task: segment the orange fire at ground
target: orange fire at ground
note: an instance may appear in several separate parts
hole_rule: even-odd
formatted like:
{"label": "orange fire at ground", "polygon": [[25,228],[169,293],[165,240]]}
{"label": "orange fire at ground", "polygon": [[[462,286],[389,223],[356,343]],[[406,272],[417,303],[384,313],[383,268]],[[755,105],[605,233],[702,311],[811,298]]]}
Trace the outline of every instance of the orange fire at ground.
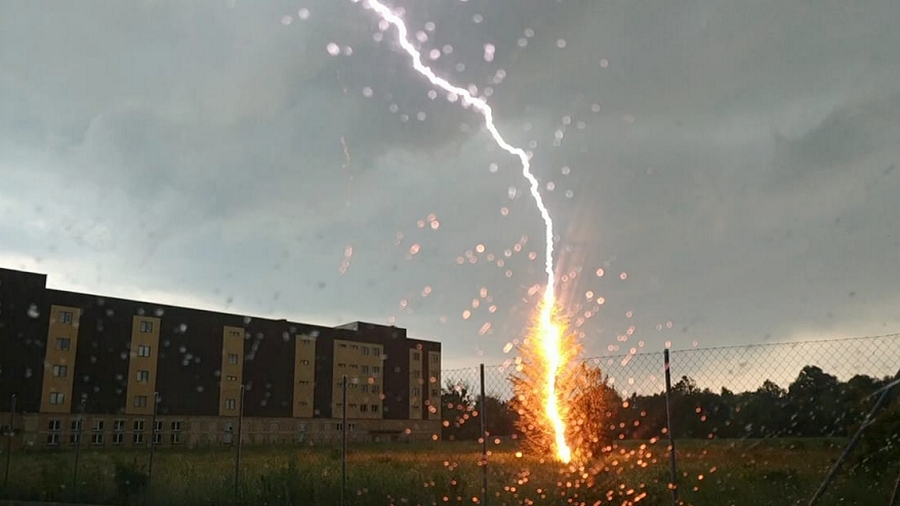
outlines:
{"label": "orange fire at ground", "polygon": [[539,348],[541,353],[539,360],[544,363],[543,407],[545,416],[551,424],[553,431],[556,457],[563,463],[569,463],[571,459],[571,450],[566,441],[566,425],[560,405],[560,401],[557,386],[557,378],[561,369],[564,365],[563,355],[562,336],[563,328],[553,321],[553,312],[555,305],[555,294],[548,289],[544,293],[539,319],[538,338],[541,344]]}

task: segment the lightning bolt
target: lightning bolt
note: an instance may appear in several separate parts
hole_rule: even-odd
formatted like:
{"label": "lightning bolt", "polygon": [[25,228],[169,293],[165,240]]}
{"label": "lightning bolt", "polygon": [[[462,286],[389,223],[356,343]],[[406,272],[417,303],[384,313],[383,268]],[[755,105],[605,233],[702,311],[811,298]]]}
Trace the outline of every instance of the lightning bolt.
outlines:
{"label": "lightning bolt", "polygon": [[364,0],[363,7],[373,10],[381,19],[394,26],[398,34],[397,42],[411,60],[413,68],[433,85],[460,98],[463,104],[478,111],[484,118],[486,128],[498,146],[520,160],[523,175],[530,184],[530,192],[545,224],[545,269],[547,280],[543,295],[540,314],[541,344],[547,364],[547,372],[544,385],[548,393],[544,408],[553,427],[558,458],[567,463],[570,458],[570,450],[565,440],[565,426],[559,411],[556,388],[556,377],[561,366],[561,330],[554,324],[552,316],[556,304],[555,295],[555,276],[553,258],[553,221],[540,193],[538,181],[531,171],[530,159],[526,151],[507,142],[495,125],[492,108],[484,99],[475,96],[467,89],[454,85],[447,80],[435,74],[432,69],[422,62],[421,54],[409,40],[407,27],[403,19],[378,0]]}

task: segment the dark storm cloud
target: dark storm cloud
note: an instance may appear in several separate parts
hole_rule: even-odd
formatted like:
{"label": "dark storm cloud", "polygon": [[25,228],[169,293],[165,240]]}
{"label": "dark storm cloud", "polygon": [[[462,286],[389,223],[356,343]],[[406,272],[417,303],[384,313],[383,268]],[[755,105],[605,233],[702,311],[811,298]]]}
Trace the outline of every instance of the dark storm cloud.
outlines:
{"label": "dark storm cloud", "polygon": [[[534,301],[527,289],[542,282],[542,226],[515,159],[491,144],[478,115],[436,94],[398,50],[392,29],[382,34],[373,15],[354,2],[142,2],[59,6],[37,1],[0,6],[0,231],[3,265],[47,271],[56,286],[333,324],[360,318],[409,326],[412,335],[442,339],[451,366],[478,359],[498,363],[504,343],[522,336]],[[414,35],[423,31],[422,53],[441,52],[431,65],[455,82],[490,91],[499,127],[511,142],[528,148],[556,225],[559,272],[577,276],[561,287],[570,309],[582,313],[606,297],[597,314],[584,325],[586,353],[604,353],[631,324],[646,347],[705,345],[880,333],[897,329],[897,216],[900,98],[899,7],[891,0],[764,2],[693,0],[689,2],[476,2],[403,2]],[[475,264],[456,261],[480,244],[487,248]]]}

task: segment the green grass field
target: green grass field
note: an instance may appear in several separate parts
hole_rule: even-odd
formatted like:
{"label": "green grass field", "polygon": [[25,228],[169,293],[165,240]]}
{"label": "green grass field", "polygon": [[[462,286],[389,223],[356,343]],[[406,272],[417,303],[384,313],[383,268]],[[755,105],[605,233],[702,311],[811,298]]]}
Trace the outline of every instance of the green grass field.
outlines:
{"label": "green grass field", "polygon": [[[157,450],[150,490],[142,490],[140,476],[116,473],[117,463],[147,468],[148,451],[93,451],[86,448],[81,451],[77,486],[73,486],[74,451],[36,451],[14,453],[5,498],[114,504],[221,505],[234,503],[234,450]],[[764,441],[686,441],[678,444],[680,495],[684,505],[779,505],[806,504],[845,443],[837,440],[768,440]],[[653,505],[672,504],[668,483],[668,458],[664,443],[642,446],[629,442],[615,448],[583,469],[573,469],[531,456],[518,457],[513,446],[492,446],[488,465],[489,503],[498,505],[629,504]],[[476,504],[481,485],[480,448],[474,443],[438,443],[425,445],[394,444],[350,447],[346,505]],[[341,485],[341,462],[339,450],[330,447],[276,448],[244,447],[242,459],[242,489],[244,505],[340,505]],[[847,468],[842,472],[821,504],[862,505],[887,504],[896,470],[880,475]]]}

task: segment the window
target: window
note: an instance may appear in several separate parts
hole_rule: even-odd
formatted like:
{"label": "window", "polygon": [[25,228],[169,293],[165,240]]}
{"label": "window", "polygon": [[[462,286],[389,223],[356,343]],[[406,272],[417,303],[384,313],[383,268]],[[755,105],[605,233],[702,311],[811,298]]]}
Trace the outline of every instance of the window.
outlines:
{"label": "window", "polygon": [[92,435],[91,440],[91,444],[96,445],[103,445],[104,443],[104,433],[102,432],[94,432]]}
{"label": "window", "polygon": [[435,354],[431,354],[430,360],[431,358],[431,363],[438,363],[440,359],[439,355]]}
{"label": "window", "polygon": [[154,431],[158,432],[162,432],[164,429],[164,422],[160,420],[157,420],[155,424]]}
{"label": "window", "polygon": [[[342,431],[343,429],[343,424],[341,423],[336,423],[334,428],[338,431]],[[355,423],[348,423],[347,428],[348,431],[353,431],[355,428]]]}
{"label": "window", "polygon": [[368,355],[370,354],[370,350],[369,347],[365,346],[361,348],[363,356],[364,355]]}
{"label": "window", "polygon": [[413,352],[412,355],[412,360],[415,361],[420,361],[421,359],[420,353],[418,352]]}
{"label": "window", "polygon": [[421,392],[419,387],[413,387],[411,390],[411,395],[415,396],[419,396]]}
{"label": "window", "polygon": [[228,355],[228,363],[231,364],[238,364],[239,360],[239,358],[238,354],[230,353]]}
{"label": "window", "polygon": [[142,357],[150,357],[151,355],[151,347],[147,345],[139,345],[138,347],[138,351],[137,356]]}
{"label": "window", "polygon": [[138,370],[137,373],[137,378],[136,378],[138,382],[147,383],[149,382],[150,372],[147,370]]}
{"label": "window", "polygon": [[105,424],[104,420],[94,420],[93,429],[94,431],[98,431],[102,432],[105,428]]}
{"label": "window", "polygon": [[77,431],[81,431],[83,425],[83,421],[79,419],[80,420],[72,420],[70,424],[70,430],[73,432]]}
{"label": "window", "polygon": [[306,386],[310,385],[310,381],[306,380],[299,380],[298,383],[299,385]]}
{"label": "window", "polygon": [[113,434],[113,438],[112,443],[115,445],[120,445],[124,443],[124,433],[120,432],[117,432]]}
{"label": "window", "polygon": [[351,345],[351,350],[358,350],[359,348],[359,346],[357,345]]}
{"label": "window", "polygon": [[379,406],[374,404],[372,405],[371,406],[371,412],[376,413],[379,411]]}
{"label": "window", "polygon": [[141,333],[152,333],[153,331],[153,322],[147,321],[141,321],[140,324],[140,329]]}
{"label": "window", "polygon": [[372,393],[379,393],[380,389],[378,385],[372,385],[371,388]]}
{"label": "window", "polygon": [[48,429],[50,431],[60,431],[61,429],[61,424],[60,420],[56,419],[52,419],[54,420],[49,420]]}
{"label": "window", "polygon": [[61,365],[54,365],[53,368],[53,376],[58,377],[66,377],[67,375],[67,366]]}
{"label": "window", "polygon": [[361,391],[366,393],[369,392],[369,385],[367,384],[362,384],[360,387]]}
{"label": "window", "polygon": [[345,363],[338,363],[338,367],[341,368],[346,368],[347,366],[347,364]]}
{"label": "window", "polygon": [[137,407],[146,407],[147,405],[147,396],[135,396],[134,399],[134,406]]}
{"label": "window", "polygon": [[226,380],[229,381],[237,381],[237,377],[233,375],[228,375],[227,377],[226,375]]}
{"label": "window", "polygon": [[124,431],[125,424],[125,420],[124,420],[118,419],[120,420],[114,420],[113,430],[119,432]]}
{"label": "window", "polygon": [[342,343],[338,344],[339,348],[347,348],[347,345]]}
{"label": "window", "polygon": [[301,359],[301,364],[304,365],[309,365],[310,363],[310,361],[306,359],[302,360]]}
{"label": "window", "polygon": [[376,357],[380,357],[380,348],[378,347],[373,347],[372,350],[372,354]]}
{"label": "window", "polygon": [[301,341],[303,345],[311,345],[312,343],[313,342],[309,339],[302,339],[302,341]]}
{"label": "window", "polygon": [[73,445],[79,444],[80,442],[81,436],[81,432],[79,431],[77,432],[70,432],[69,437],[69,443]]}
{"label": "window", "polygon": [[181,421],[172,421],[170,427],[172,432],[180,432],[182,429],[183,422]]}
{"label": "window", "polygon": [[367,412],[368,410],[368,405],[364,404],[360,405],[360,411],[363,412]]}
{"label": "window", "polygon": [[308,401],[298,401],[298,405],[303,406],[305,406],[304,407],[309,405]]}
{"label": "window", "polygon": [[236,408],[236,400],[234,399],[226,399],[225,406],[227,411],[228,410],[235,410]]}
{"label": "window", "polygon": [[59,313],[59,319],[61,323],[70,324],[73,322],[73,313],[68,311],[64,311]]}
{"label": "window", "polygon": [[242,333],[242,331],[238,330],[231,330],[230,333],[231,336],[236,337],[240,337]]}
{"label": "window", "polygon": [[70,350],[71,342],[70,338],[59,337],[61,338],[56,338],[56,349],[65,351]]}
{"label": "window", "polygon": [[356,364],[351,364],[350,367],[352,369],[356,370],[360,367]]}
{"label": "window", "polygon": [[50,405],[61,405],[65,403],[65,394],[57,392],[50,392]]}
{"label": "window", "polygon": [[180,444],[182,441],[182,434],[179,432],[173,432],[170,438],[171,444]]}
{"label": "window", "polygon": [[414,379],[421,379],[421,371],[419,370],[413,370],[412,373]]}
{"label": "window", "polygon": [[376,375],[380,373],[380,369],[382,369],[378,366],[373,366],[372,369],[373,375],[374,373]]}
{"label": "window", "polygon": [[369,372],[369,366],[367,365],[362,365],[360,371],[364,374],[368,374]]}
{"label": "window", "polygon": [[418,405],[412,405],[411,408],[416,410],[420,409],[420,406]]}
{"label": "window", "polygon": [[47,436],[47,444],[50,445],[58,445],[59,443],[60,434],[58,433],[49,433]]}
{"label": "window", "polygon": [[145,422],[142,420],[135,420],[133,423],[133,444],[142,444],[144,441],[144,434]]}
{"label": "window", "polygon": [[433,389],[435,388],[431,389],[431,396],[434,397],[440,397],[440,393],[438,389]]}

